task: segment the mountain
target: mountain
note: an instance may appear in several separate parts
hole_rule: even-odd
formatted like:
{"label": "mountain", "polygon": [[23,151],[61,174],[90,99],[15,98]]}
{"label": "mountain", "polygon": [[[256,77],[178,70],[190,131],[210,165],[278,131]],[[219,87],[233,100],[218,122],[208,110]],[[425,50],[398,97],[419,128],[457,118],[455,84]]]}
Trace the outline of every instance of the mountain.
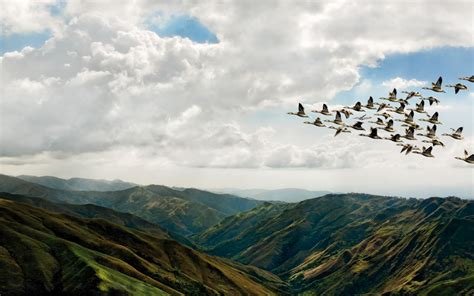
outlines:
{"label": "mountain", "polygon": [[244,189],[226,188],[221,189],[216,189],[213,191],[218,192],[231,194],[239,196],[251,198],[259,200],[270,201],[297,202],[322,196],[331,193],[328,191],[312,191],[303,189],[291,188],[287,188],[271,190],[259,189]]}
{"label": "mountain", "polygon": [[32,197],[6,193],[0,193],[0,198],[28,204],[29,205],[50,211],[65,214],[82,218],[98,218],[103,219],[115,224],[142,231],[157,237],[169,239],[173,239],[187,246],[194,248],[196,248],[196,245],[186,238],[177,234],[169,232],[159,226],[148,221],[128,213],[117,212],[111,209],[90,204],[79,205],[62,203],[54,203],[42,198]]}
{"label": "mountain", "polygon": [[63,190],[76,191],[115,191],[122,190],[137,186],[137,184],[126,182],[119,180],[100,180],[80,178],[76,178],[64,179],[56,177],[50,176],[39,176],[21,175],[17,177],[17,178],[33,183],[45,186],[50,188]]}
{"label": "mountain", "polygon": [[246,266],[223,259],[216,258],[193,250],[165,237],[153,236],[147,233],[115,224],[103,219],[89,219],[55,213],[14,201],[0,198],[0,294],[8,295],[148,295],[265,295],[284,294],[287,288],[284,282],[274,275],[254,267]]}
{"label": "mountain", "polygon": [[195,241],[205,247],[209,253],[230,258],[246,264],[251,264],[273,272],[289,282],[295,292],[323,295],[349,295],[369,293],[390,293],[400,295],[467,295],[474,292],[474,208],[474,202],[457,198],[431,198],[423,200],[376,196],[361,194],[331,194],[295,204],[265,204],[250,211],[227,218],[217,225],[193,237]]}
{"label": "mountain", "polygon": [[130,213],[156,224],[174,233],[185,236],[200,232],[216,224],[226,217],[237,213],[251,209],[264,202],[225,194],[219,194],[193,189],[176,190],[169,187],[157,185],[138,186],[123,190],[103,192],[95,191],[72,191],[55,189],[22,180],[17,178],[4,175],[0,175],[0,191],[15,194],[44,198],[50,201],[77,204],[92,204],[113,209],[117,211]]}

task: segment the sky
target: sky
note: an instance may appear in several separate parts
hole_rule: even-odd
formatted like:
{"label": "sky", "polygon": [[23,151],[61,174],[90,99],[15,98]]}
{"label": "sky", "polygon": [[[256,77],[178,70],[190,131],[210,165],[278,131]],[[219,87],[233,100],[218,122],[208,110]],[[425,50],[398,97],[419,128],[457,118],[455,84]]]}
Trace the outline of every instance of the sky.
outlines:
{"label": "sky", "polygon": [[[413,1],[408,8],[405,1],[258,1],[157,1],[1,0],[3,9],[0,13],[1,33],[0,169],[2,173],[12,175],[28,174],[125,180],[145,184],[206,188],[294,188],[421,197],[454,195],[474,198],[474,167],[453,158],[463,155],[464,148],[474,154],[474,84],[463,81],[470,89],[455,95],[449,87],[444,95],[420,90],[442,75],[445,84],[457,83],[459,77],[474,75],[474,4],[470,1],[435,1]],[[309,110],[320,107],[325,102],[334,108],[385,96],[394,86],[399,90],[419,90],[425,96],[436,95],[441,101],[439,106],[426,108],[431,113],[438,111],[442,122],[437,133],[449,132],[449,128],[464,127],[464,140],[458,142],[442,136],[446,147],[433,149],[434,160],[415,155],[402,156],[397,146],[388,141],[377,141],[357,136],[358,132],[333,137],[333,131],[302,124],[302,119],[287,115],[300,102]]]}

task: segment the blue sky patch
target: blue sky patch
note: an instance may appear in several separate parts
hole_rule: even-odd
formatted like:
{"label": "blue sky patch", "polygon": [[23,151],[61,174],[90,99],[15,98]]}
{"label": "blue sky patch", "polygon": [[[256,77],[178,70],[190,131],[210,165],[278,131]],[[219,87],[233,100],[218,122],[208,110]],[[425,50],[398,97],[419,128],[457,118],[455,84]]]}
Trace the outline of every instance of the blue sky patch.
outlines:
{"label": "blue sky patch", "polygon": [[159,35],[165,37],[179,36],[181,37],[188,38],[193,41],[199,43],[218,43],[219,41],[215,34],[202,24],[201,24],[197,18],[186,15],[173,15],[165,24],[159,25],[151,23],[148,23],[149,29],[155,32]]}
{"label": "blue sky patch", "polygon": [[21,51],[24,47],[29,46],[37,48],[42,46],[52,35],[50,31],[45,31],[38,33],[31,33],[21,34],[17,33],[9,35],[0,35],[0,56],[7,52],[16,51]]}
{"label": "blue sky patch", "polygon": [[[465,84],[467,83],[457,79],[462,76],[469,76],[474,75],[474,47],[441,47],[407,54],[393,54],[380,61],[376,68],[364,67],[360,68],[360,83],[366,80],[370,80],[374,89],[370,90],[385,91],[382,93],[369,93],[377,98],[388,94],[389,88],[382,86],[382,82],[396,77],[400,77],[407,80],[414,79],[421,81],[434,82],[439,76],[443,76],[443,85],[460,82]],[[368,99],[356,93],[357,84],[353,89],[337,94],[334,103],[340,103],[345,104],[354,101],[355,98],[362,100]],[[455,98],[468,98],[469,91],[460,93]],[[453,89],[446,89],[450,93]]]}

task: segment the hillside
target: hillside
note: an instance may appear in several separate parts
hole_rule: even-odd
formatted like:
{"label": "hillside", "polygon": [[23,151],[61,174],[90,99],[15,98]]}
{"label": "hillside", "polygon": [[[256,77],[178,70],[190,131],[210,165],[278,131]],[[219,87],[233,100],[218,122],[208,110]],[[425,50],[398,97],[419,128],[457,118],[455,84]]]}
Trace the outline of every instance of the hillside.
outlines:
{"label": "hillside", "polygon": [[174,233],[184,236],[190,235],[204,230],[216,224],[226,217],[250,209],[264,202],[225,194],[219,194],[193,189],[176,190],[165,186],[153,185],[129,188],[125,190],[104,192],[94,191],[71,191],[55,189],[22,180],[17,178],[4,175],[0,175],[0,192],[4,192],[36,197],[41,197],[54,202],[64,202],[74,204],[93,204],[113,209],[117,211],[130,213],[157,224]]}
{"label": "hillside", "polygon": [[253,267],[242,265],[206,255],[183,246],[173,240],[153,236],[143,232],[114,224],[102,219],[86,219],[55,213],[10,200],[0,199],[0,294],[5,295],[27,294],[36,295],[66,294],[71,295],[148,295],[188,295],[192,294],[207,295],[271,295],[286,288],[285,284],[272,274]]}
{"label": "hillside", "polygon": [[115,191],[122,190],[137,186],[137,184],[121,181],[123,180],[101,180],[81,178],[76,178],[64,179],[56,177],[50,176],[39,176],[21,175],[16,177],[17,178],[33,183],[56,189],[74,191]]}
{"label": "hillside", "polygon": [[272,271],[288,280],[296,291],[330,295],[391,292],[424,294],[433,291],[449,291],[448,295],[474,290],[474,230],[474,202],[453,198],[433,198],[422,200],[374,196],[359,194],[330,195],[278,208],[282,205],[268,205],[228,218],[210,229],[194,237],[195,241],[206,247],[211,254],[223,256]]}

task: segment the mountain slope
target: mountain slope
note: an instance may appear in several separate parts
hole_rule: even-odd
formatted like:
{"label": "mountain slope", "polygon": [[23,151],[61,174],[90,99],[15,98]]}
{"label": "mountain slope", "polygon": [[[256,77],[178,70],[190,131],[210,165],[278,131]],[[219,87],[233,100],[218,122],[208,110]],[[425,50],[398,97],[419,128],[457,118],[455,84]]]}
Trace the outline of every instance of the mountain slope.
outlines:
{"label": "mountain slope", "polygon": [[119,180],[100,180],[81,178],[76,178],[64,179],[56,177],[50,176],[39,176],[21,175],[17,177],[17,178],[33,183],[56,189],[74,191],[115,191],[122,190],[137,186],[137,184],[126,182]]}
{"label": "mountain slope", "polygon": [[[342,195],[329,195],[287,206],[282,210],[276,205],[269,205],[266,209],[260,208],[228,218],[205,232],[194,236],[195,241],[208,248],[209,253],[227,257],[272,271],[287,279],[296,291],[328,295],[372,293],[421,294],[433,291],[449,291],[462,294],[474,290],[474,238],[474,232],[474,202],[455,198],[431,198],[426,200],[406,199],[355,194]],[[269,214],[258,217],[259,209]]]}
{"label": "mountain slope", "polygon": [[271,295],[286,286],[276,276],[253,267],[243,266],[203,254],[183,246],[173,240],[158,238],[139,231],[113,224],[101,219],[84,219],[50,212],[10,200],[0,199],[0,267],[0,293],[5,295],[16,294],[32,294],[36,295],[59,294],[77,295],[86,293],[90,295],[164,295],[168,294],[177,295],[185,294],[216,295],[220,293],[232,295]]}
{"label": "mountain slope", "polygon": [[15,194],[44,198],[54,202],[63,202],[75,204],[84,204],[88,203],[110,208],[122,212],[128,212],[159,225],[172,232],[184,236],[190,235],[204,230],[216,224],[227,216],[250,209],[262,203],[261,201],[252,200],[224,194],[219,194],[193,189],[176,190],[165,186],[154,185],[130,188],[125,190],[104,192],[94,191],[71,191],[55,189],[32,183],[16,178],[0,174],[0,191]]}
{"label": "mountain slope", "polygon": [[295,188],[287,188],[270,190],[260,189],[244,189],[226,188],[213,190],[216,192],[219,192],[231,194],[243,197],[252,198],[259,200],[268,201],[298,202],[308,199],[319,197],[331,193],[328,191],[313,191]]}

